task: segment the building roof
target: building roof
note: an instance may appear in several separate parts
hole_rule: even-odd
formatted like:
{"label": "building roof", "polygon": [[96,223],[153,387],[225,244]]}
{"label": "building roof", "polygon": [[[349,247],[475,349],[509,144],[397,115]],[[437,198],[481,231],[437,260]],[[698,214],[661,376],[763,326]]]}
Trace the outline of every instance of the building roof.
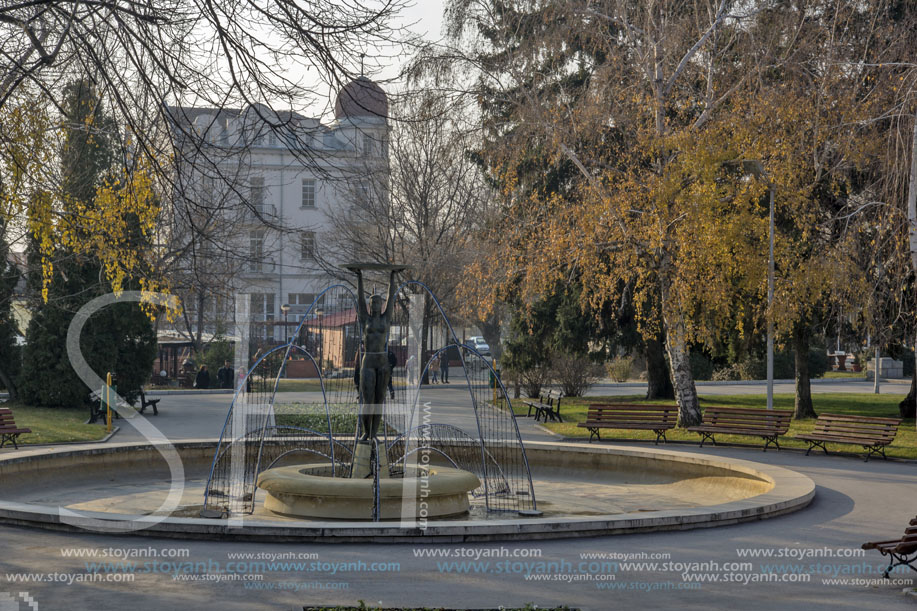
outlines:
{"label": "building roof", "polygon": [[388,114],[388,105],[387,96],[379,85],[365,76],[361,76],[343,87],[336,98],[334,113],[337,119],[352,117],[377,117],[386,118]]}
{"label": "building roof", "polygon": [[314,315],[304,322],[305,327],[342,327],[356,322],[357,318],[357,313],[355,308],[349,308],[349,309],[325,315]]}

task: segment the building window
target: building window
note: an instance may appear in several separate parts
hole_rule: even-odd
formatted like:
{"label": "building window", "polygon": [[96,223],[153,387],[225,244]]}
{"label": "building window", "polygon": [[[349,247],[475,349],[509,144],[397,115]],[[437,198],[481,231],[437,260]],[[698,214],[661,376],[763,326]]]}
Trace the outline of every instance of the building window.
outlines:
{"label": "building window", "polygon": [[312,260],[315,256],[315,233],[310,231],[306,231],[301,233],[301,260]]}
{"label": "building window", "polygon": [[274,332],[275,310],[275,297],[273,293],[252,293],[250,296],[250,310],[252,325],[252,335],[264,339],[273,340]]}
{"label": "building window", "polygon": [[302,179],[302,199],[301,208],[315,208],[315,203],[316,181],[313,179]]}
{"label": "building window", "polygon": [[362,134],[362,150],[361,152],[363,157],[368,157],[372,156],[373,150],[373,138],[368,134]]}
{"label": "building window", "polygon": [[219,144],[227,144],[228,138],[229,124],[227,118],[223,117],[218,120],[219,128]]}
{"label": "building window", "polygon": [[250,271],[255,272],[261,272],[263,268],[264,256],[264,230],[250,230],[249,267]]}
{"label": "building window", "polygon": [[252,207],[256,210],[263,213],[264,209],[264,181],[263,177],[252,177],[250,180],[250,194],[249,201]]}

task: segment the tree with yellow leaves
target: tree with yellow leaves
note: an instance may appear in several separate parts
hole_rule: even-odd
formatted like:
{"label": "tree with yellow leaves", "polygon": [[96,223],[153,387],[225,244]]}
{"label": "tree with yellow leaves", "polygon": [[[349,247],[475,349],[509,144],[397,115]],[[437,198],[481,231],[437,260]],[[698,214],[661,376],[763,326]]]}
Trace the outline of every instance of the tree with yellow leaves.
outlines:
{"label": "tree with yellow leaves", "polygon": [[[495,236],[501,247],[473,270],[472,280],[496,297],[508,286],[533,300],[574,278],[584,285],[583,297],[592,306],[620,298],[622,285],[630,290],[646,335],[663,328],[682,425],[696,424],[701,417],[687,351],[691,343],[713,343],[725,321],[771,319],[803,356],[815,313],[826,308],[833,289],[851,269],[838,246],[840,212],[870,193],[856,178],[875,152],[870,143],[883,110],[872,101],[876,91],[887,84],[868,80],[877,74],[863,63],[895,8],[885,2],[869,8],[852,1],[808,0],[783,6],[722,0],[631,2],[498,2],[459,0],[452,4],[453,34],[458,38],[472,32],[470,60],[489,138],[483,152],[509,203]],[[766,308],[768,185],[777,189],[777,291],[773,309]],[[532,189],[531,158],[537,150],[550,170],[570,165],[579,172],[559,189]],[[799,415],[810,415],[805,368],[799,366]],[[763,168],[764,172],[747,172],[749,164]]]}
{"label": "tree with yellow leaves", "polygon": [[[69,85],[59,130],[40,112],[16,106],[20,123],[10,123],[20,128],[21,151],[6,149],[3,193],[9,212],[20,212],[27,221],[25,241],[35,270],[30,281],[36,293],[23,356],[22,398],[32,404],[55,406],[78,406],[85,402],[88,392],[71,367],[61,344],[74,313],[93,297],[114,290],[140,288],[141,280],[147,281],[144,258],[159,209],[148,179],[140,170],[127,179],[118,169],[116,148],[111,142],[118,136],[115,124],[101,110],[98,96],[88,80],[77,80]],[[136,392],[149,374],[155,352],[155,337],[149,317],[135,304],[118,304],[93,316],[83,336],[83,352],[96,372],[115,371],[123,391]],[[51,138],[60,135],[58,147]],[[44,156],[45,163],[35,163]]]}

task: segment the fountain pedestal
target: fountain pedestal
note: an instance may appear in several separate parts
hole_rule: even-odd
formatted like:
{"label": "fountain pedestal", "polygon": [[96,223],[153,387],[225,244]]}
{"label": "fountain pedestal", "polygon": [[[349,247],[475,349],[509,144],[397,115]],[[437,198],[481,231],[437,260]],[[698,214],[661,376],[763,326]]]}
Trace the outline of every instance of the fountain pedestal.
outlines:
{"label": "fountain pedestal", "polygon": [[[323,463],[308,465],[295,465],[269,469],[259,474],[257,486],[267,492],[263,506],[270,511],[285,515],[314,518],[331,519],[372,520],[374,488],[373,478],[356,479],[347,477],[331,477],[331,464]],[[481,485],[479,479],[472,473],[454,468],[434,466],[409,466],[405,477],[380,479],[380,519],[421,519],[459,515],[469,511],[468,493]]]}

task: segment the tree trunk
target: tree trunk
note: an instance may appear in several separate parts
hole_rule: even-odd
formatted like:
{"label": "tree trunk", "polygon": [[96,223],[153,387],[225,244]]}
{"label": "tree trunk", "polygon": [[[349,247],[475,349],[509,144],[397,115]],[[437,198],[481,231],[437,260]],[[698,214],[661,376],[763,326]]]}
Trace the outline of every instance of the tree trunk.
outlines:
{"label": "tree trunk", "polygon": [[[912,156],[910,169],[909,182],[907,201],[908,233],[909,247],[911,258],[912,270],[917,273],[917,114],[915,114],[914,121],[912,141]],[[912,398],[915,394],[914,382],[912,379],[912,389],[908,396]],[[915,370],[917,370],[917,363],[915,363]]]}
{"label": "tree trunk", "polygon": [[500,318],[494,311],[485,321],[480,319],[476,321],[480,329],[485,340],[488,344],[493,358],[499,363],[502,359],[501,327]]}
{"label": "tree trunk", "polygon": [[697,394],[689,359],[683,318],[672,306],[667,283],[663,280],[661,284],[661,303],[666,341],[666,348],[669,358],[672,381],[679,408],[678,426],[683,427],[699,425],[702,420]]}
{"label": "tree trunk", "polygon": [[18,391],[10,376],[2,369],[0,369],[0,381],[7,390],[9,397],[9,401],[17,401],[19,397]]}
{"label": "tree trunk", "polygon": [[418,365],[418,369],[421,376],[420,384],[425,385],[429,383],[429,372],[426,368],[429,360],[432,356],[429,352],[429,336],[432,317],[432,303],[428,291],[423,291],[423,311],[421,335],[421,356]]}
{"label": "tree trunk", "polygon": [[647,366],[647,400],[662,399],[675,399],[674,389],[672,385],[671,376],[665,357],[665,348],[661,337],[655,337],[645,341],[645,354]]}
{"label": "tree trunk", "polygon": [[910,389],[908,394],[899,404],[899,413],[901,418],[915,418],[917,415],[917,365],[916,363],[912,379]]}
{"label": "tree trunk", "polygon": [[816,417],[812,401],[808,356],[809,350],[809,330],[801,325],[793,333],[793,342],[795,357],[795,419],[807,419]]}
{"label": "tree trunk", "polygon": [[874,388],[873,392],[876,394],[880,394],[880,379],[882,374],[881,361],[881,355],[879,345],[877,341],[874,353]]}

